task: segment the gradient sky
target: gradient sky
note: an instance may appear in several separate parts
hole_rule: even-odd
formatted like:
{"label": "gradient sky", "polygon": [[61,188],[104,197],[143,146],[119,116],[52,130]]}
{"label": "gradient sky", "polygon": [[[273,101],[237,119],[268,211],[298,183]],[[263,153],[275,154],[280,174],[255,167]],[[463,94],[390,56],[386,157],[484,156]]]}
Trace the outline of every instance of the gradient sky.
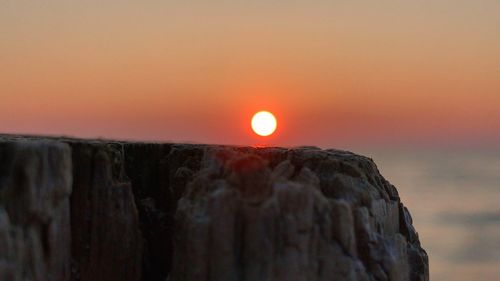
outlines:
{"label": "gradient sky", "polygon": [[[46,1],[0,0],[0,133],[48,134],[129,139],[240,144],[315,145],[326,147],[346,147],[369,144],[384,145],[484,145],[500,143],[500,0],[357,1],[114,1]],[[251,133],[249,125],[252,113],[262,109],[273,111],[278,117],[278,133],[269,140],[258,139]]]}

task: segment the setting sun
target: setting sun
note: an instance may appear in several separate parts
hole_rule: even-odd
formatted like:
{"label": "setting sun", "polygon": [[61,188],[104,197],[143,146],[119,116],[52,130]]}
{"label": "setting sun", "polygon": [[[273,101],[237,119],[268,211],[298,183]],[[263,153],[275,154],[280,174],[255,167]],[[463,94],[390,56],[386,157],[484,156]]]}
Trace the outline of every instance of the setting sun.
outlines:
{"label": "setting sun", "polygon": [[264,136],[268,136],[272,134],[273,134],[276,129],[277,125],[277,121],[274,115],[271,113],[267,111],[260,111],[255,114],[252,119],[251,124],[253,130],[257,135]]}

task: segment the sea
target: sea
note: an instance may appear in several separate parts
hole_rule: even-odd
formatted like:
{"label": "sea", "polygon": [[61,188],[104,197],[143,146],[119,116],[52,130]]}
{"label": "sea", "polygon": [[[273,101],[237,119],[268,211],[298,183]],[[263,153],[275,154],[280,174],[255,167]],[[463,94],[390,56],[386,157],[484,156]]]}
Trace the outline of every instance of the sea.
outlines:
{"label": "sea", "polygon": [[408,207],[413,218],[413,224],[418,232],[422,246],[428,252],[430,267],[430,281],[480,281],[484,280],[493,281],[500,280],[500,149],[445,149],[413,148],[411,149],[368,149],[360,153],[370,157],[374,160],[383,176],[397,187],[403,203]]}

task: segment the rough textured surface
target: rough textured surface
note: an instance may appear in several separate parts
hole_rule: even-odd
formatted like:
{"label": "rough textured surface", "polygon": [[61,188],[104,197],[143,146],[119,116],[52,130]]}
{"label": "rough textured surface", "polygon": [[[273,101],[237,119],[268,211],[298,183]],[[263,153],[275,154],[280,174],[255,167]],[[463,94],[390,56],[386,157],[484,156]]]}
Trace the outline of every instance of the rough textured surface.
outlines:
{"label": "rough textured surface", "polygon": [[73,183],[73,192],[71,198],[71,219],[73,266],[73,280],[90,280],[95,281],[120,280],[127,281],[140,280],[143,242],[139,226],[138,214],[130,182],[126,180],[122,170],[122,153],[111,145],[99,144],[90,145],[86,144],[72,143]]}
{"label": "rough textured surface", "polygon": [[70,210],[69,198],[72,188],[71,155],[69,146],[64,144],[45,141],[35,142],[20,141],[16,142],[0,142],[0,280],[68,280],[70,276],[71,251]]}
{"label": "rough textured surface", "polygon": [[260,148],[178,144],[153,144],[0,136],[0,280],[144,280],[158,281],[223,280],[233,281],[281,280],[285,281],[318,280],[394,280],[423,281],[429,279],[427,255],[421,247],[408,210],[402,204],[395,188],[381,176],[371,159],[344,151],[318,149],[313,147],[293,148]]}

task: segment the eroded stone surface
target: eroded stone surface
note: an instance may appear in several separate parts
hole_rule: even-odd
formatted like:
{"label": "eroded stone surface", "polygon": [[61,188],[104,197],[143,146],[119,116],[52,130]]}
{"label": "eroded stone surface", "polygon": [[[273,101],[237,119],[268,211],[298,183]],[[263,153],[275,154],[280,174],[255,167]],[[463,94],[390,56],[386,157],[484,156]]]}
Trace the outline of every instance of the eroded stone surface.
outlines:
{"label": "eroded stone surface", "polygon": [[72,189],[71,154],[69,146],[65,144],[47,141],[28,141],[6,142],[0,141],[0,280],[12,281],[29,280],[68,280],[70,276],[71,249],[69,197]]}
{"label": "eroded stone surface", "polygon": [[73,178],[73,192],[71,198],[71,217],[73,266],[72,279],[100,281],[115,280],[134,281],[141,280],[141,268],[143,243],[139,224],[139,220],[131,185],[123,172],[123,163],[121,147],[107,144],[94,144],[70,143],[72,148]]}
{"label": "eroded stone surface", "polygon": [[381,176],[371,159],[340,150],[322,150],[312,147],[294,148],[261,148],[174,144],[152,144],[64,139],[48,139],[0,136],[0,280],[145,280],[149,281],[232,280],[353,280],[397,280],[428,281],[428,257],[421,247],[408,210],[402,204],[395,188]]}
{"label": "eroded stone surface", "polygon": [[[175,247],[171,280],[199,280],[203,275],[204,280],[417,280],[428,280],[427,256],[420,246],[407,211],[400,202],[396,190],[379,173],[371,159],[341,151],[325,151],[317,149],[241,149],[208,147],[199,170],[186,185],[184,194],[179,200],[176,215]],[[278,158],[274,165],[269,162]]]}

